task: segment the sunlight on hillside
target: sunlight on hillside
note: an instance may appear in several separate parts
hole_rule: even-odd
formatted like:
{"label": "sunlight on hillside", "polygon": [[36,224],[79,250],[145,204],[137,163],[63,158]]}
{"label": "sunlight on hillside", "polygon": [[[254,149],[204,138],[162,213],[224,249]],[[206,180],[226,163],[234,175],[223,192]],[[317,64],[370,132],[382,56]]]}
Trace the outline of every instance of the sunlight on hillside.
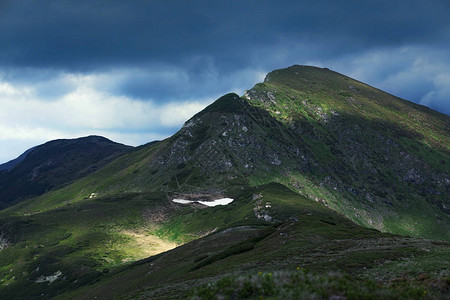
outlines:
{"label": "sunlight on hillside", "polygon": [[178,246],[176,243],[163,239],[155,235],[148,234],[144,232],[140,232],[129,230],[124,230],[120,233],[124,235],[130,240],[124,245],[121,245],[122,250],[128,254],[128,258],[123,261],[137,260],[152,256],[169,250],[174,248]]}

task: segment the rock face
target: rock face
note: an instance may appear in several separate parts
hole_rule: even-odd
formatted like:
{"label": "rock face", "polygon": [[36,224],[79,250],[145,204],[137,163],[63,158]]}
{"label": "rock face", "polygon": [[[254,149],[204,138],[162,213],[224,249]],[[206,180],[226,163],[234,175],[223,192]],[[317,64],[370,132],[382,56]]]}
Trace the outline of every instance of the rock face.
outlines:
{"label": "rock face", "polygon": [[[253,180],[269,181],[280,173],[287,170],[287,166],[300,172],[310,169],[312,165],[317,165],[311,154],[298,139],[295,132],[287,128],[277,120],[271,117],[267,111],[251,105],[244,99],[235,94],[229,94],[220,98],[213,104],[186,122],[182,129],[175,135],[156,153],[155,157],[148,165],[150,169],[154,170],[155,186],[161,185],[168,191],[180,191],[192,192],[221,190],[234,185],[246,185]],[[168,170],[172,170],[170,179],[167,176]]]}
{"label": "rock face", "polygon": [[130,151],[132,147],[127,146],[113,142],[105,138],[97,136],[88,136],[90,137],[68,140],[55,140],[33,148],[26,152],[26,156],[22,157],[17,163],[0,173],[0,208],[5,207],[15,202],[34,196],[40,195],[52,189],[68,183],[74,180],[85,176],[97,170],[126,152]]}

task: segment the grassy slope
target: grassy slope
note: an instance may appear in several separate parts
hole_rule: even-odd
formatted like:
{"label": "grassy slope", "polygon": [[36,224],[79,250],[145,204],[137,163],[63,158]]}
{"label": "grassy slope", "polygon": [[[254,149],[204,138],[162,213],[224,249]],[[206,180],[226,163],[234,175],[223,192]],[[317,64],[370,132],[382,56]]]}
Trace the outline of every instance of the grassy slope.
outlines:
{"label": "grassy slope", "polygon": [[[393,236],[360,227],[333,212],[321,204],[305,198],[278,184],[271,184],[242,190],[233,203],[225,207],[206,208],[170,204],[165,193],[133,193],[87,199],[31,215],[16,214],[2,217],[1,221],[13,228],[14,244],[0,252],[2,283],[0,295],[7,297],[32,299],[44,293],[44,298],[61,293],[61,299],[100,296],[106,299],[130,293],[135,296],[137,292],[146,297],[173,295],[184,295],[193,286],[235,273],[283,270],[294,270],[297,266],[306,267],[314,272],[321,272],[330,268],[360,276],[377,276],[385,282],[403,275],[404,268],[410,268],[412,280],[422,272],[430,274],[430,281],[442,277],[438,272],[443,265],[448,264],[448,243],[434,244],[430,242]],[[140,248],[135,238],[123,232],[129,232],[158,237],[164,242],[172,241],[178,244],[192,242],[160,255],[132,264],[149,253]],[[64,276],[51,284],[34,282],[38,277],[51,275],[60,270]],[[257,218],[254,210],[257,206],[259,214],[267,214],[278,221],[277,228]],[[385,265],[391,273],[390,277],[381,278],[385,272]],[[84,285],[93,283],[99,279],[99,284],[80,289]],[[215,231],[219,232],[197,240],[201,236]]]}
{"label": "grassy slope", "polygon": [[[193,206],[176,205],[170,202],[165,192],[129,192],[124,190],[120,193],[105,193],[101,196],[91,199],[87,196],[94,192],[104,192],[98,182],[104,183],[107,188],[123,183],[120,172],[133,176],[136,165],[126,168],[132,162],[144,163],[158,147],[157,145],[124,156],[98,172],[61,190],[54,191],[45,197],[36,198],[0,212],[0,228],[5,231],[11,243],[9,247],[0,251],[0,296],[30,299],[42,294],[49,297],[55,293],[75,288],[91,282],[112,268],[167,250],[171,246],[179,245],[200,237],[214,230],[227,227],[231,224],[239,224],[242,220],[249,224],[260,224],[253,213],[251,204],[240,201],[245,191],[239,191],[241,197],[232,193],[228,195],[239,198],[227,207],[208,208]],[[60,270],[66,279],[51,284],[34,282],[41,277],[53,275]],[[88,186],[96,186],[91,190]],[[100,179],[107,178],[106,182]]]}
{"label": "grassy slope", "polygon": [[[450,145],[450,139],[448,132],[450,124],[449,117],[443,114],[420,105],[401,99],[369,86],[363,83],[330,70],[313,67],[293,66],[293,67],[276,71],[269,73],[267,80],[261,86],[268,85],[279,90],[284,89],[284,100],[289,101],[289,96],[295,96],[300,100],[308,100],[320,106],[326,112],[333,110],[339,113],[345,113],[349,115],[362,117],[369,120],[378,120],[382,122],[399,123],[403,129],[419,133],[416,137],[427,145],[433,146],[448,153]],[[293,118],[292,106],[287,104],[285,114],[281,114],[280,119]],[[296,101],[296,108],[306,113],[306,108],[301,101]],[[285,103],[277,105],[280,109]],[[281,97],[276,99],[284,101]]]}
{"label": "grassy slope", "polygon": [[[216,293],[244,297],[279,296],[289,291],[302,292],[302,286],[299,282],[294,286],[285,286],[279,276],[305,276],[304,268],[312,272],[311,278],[305,291],[313,293],[320,299],[335,295],[352,296],[351,292],[363,297],[385,294],[395,297],[421,298],[425,292],[439,298],[444,296],[449,283],[445,278],[450,274],[441,271],[449,266],[450,244],[433,242],[384,234],[377,231],[360,227],[321,205],[304,198],[280,185],[270,184],[252,190],[253,195],[263,195],[258,200],[248,196],[247,201],[256,206],[256,201],[271,202],[270,215],[285,221],[272,225],[249,225],[218,232],[141,262],[107,277],[93,285],[60,295],[57,299],[93,299],[116,299],[129,298],[150,299],[170,297],[175,298],[186,297],[189,291],[204,299],[214,298]],[[265,280],[271,287],[271,293],[261,288],[257,276],[270,277],[269,273],[278,274],[276,279]],[[250,278],[247,274],[255,277],[243,287],[241,282]],[[192,288],[205,283],[210,283],[193,292]],[[438,289],[433,286],[437,279],[442,286]],[[329,274],[330,270],[350,275]],[[224,277],[228,278],[218,282],[216,286],[211,283]],[[346,280],[335,279],[340,276]],[[360,286],[356,290],[351,286]],[[374,282],[367,283],[368,278]],[[366,286],[372,287],[365,291]],[[397,285],[397,289],[390,286]]]}
{"label": "grassy slope", "polygon": [[[10,216],[1,218],[1,222],[9,228],[12,245],[0,252],[1,270],[0,268],[2,290],[18,298],[29,298],[43,293],[48,296],[53,291],[76,287],[90,282],[111,267],[128,261],[146,257],[148,253],[147,249],[139,249],[136,244],[136,239],[123,231],[139,233],[153,234],[158,225],[147,222],[141,217],[144,210],[167,206],[164,195],[156,194],[150,194],[138,195],[130,194],[109,198],[104,198],[77,203],[53,210],[26,216]],[[33,283],[41,276],[48,276],[53,274],[60,270],[67,279],[63,282],[54,284],[50,287],[45,283]]]}
{"label": "grassy slope", "polygon": [[138,174],[142,166],[143,172],[150,172],[150,170],[146,170],[145,166],[148,161],[152,160],[154,153],[167,141],[164,141],[148,146],[124,155],[96,172],[77,181],[63,188],[49,192],[43,195],[21,203],[11,208],[1,211],[0,215],[28,215],[46,211],[66,206],[78,202],[84,202],[89,200],[89,196],[93,193],[97,193],[102,196],[116,194],[143,192],[141,186],[150,186],[149,190],[151,190],[151,182],[133,182],[135,179],[139,181],[151,177],[150,174]]}

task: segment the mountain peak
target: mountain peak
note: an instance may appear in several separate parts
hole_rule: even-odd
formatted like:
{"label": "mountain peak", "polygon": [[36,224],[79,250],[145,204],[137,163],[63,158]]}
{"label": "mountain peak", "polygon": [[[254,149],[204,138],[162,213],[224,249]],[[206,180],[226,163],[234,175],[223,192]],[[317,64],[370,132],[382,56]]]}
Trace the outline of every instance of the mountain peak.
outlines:
{"label": "mountain peak", "polygon": [[[239,111],[241,106],[239,105],[240,98],[237,94],[233,93],[228,93],[215,101],[193,117],[192,119],[198,118],[199,117],[206,113],[219,112],[228,113],[237,112]],[[190,121],[186,122],[187,123]]]}
{"label": "mountain peak", "polygon": [[237,94],[233,93],[229,93],[221,97],[214,102],[210,105],[203,111],[208,112],[224,112],[222,111],[228,112],[232,112],[239,108],[238,104],[240,99],[240,98]]}
{"label": "mountain peak", "polygon": [[330,73],[339,74],[327,68],[322,68],[314,66],[304,65],[294,65],[289,67],[275,70],[267,74],[263,82],[269,82],[286,80],[284,79],[289,78],[295,78],[304,77],[306,78],[311,77],[324,76],[324,74]]}

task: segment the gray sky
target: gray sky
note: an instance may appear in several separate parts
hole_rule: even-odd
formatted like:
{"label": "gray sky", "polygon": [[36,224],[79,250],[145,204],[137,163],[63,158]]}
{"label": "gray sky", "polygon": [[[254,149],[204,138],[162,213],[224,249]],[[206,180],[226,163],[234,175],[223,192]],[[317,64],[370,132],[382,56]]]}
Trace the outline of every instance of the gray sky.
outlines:
{"label": "gray sky", "polygon": [[329,1],[203,0],[128,0],[57,0],[0,0],[0,163],[16,157],[30,147],[52,139],[77,137],[92,134],[102,135],[119,142],[136,145],[169,136],[178,130],[184,121],[223,94],[234,91],[240,94],[262,80],[267,72],[295,64],[307,64],[330,68],[401,97],[450,115],[450,0],[404,0]]}

